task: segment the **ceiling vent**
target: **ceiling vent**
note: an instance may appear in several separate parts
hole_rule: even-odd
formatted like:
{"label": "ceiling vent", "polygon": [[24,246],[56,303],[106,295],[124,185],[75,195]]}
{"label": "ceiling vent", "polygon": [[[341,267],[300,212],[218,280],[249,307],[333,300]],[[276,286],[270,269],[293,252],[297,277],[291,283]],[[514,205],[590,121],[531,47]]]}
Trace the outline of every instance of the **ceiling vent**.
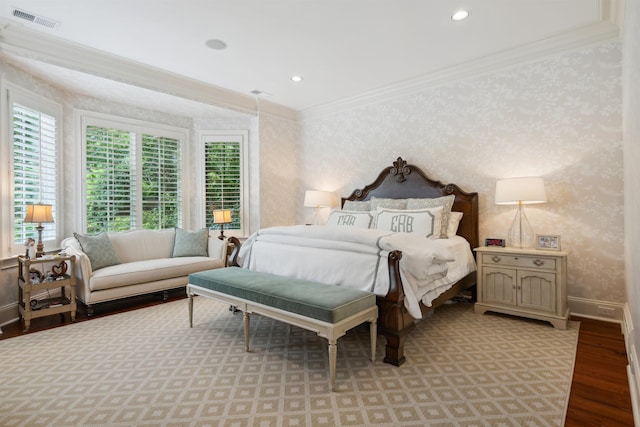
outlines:
{"label": "ceiling vent", "polygon": [[17,9],[13,9],[12,14],[15,17],[40,25],[53,29],[57,29],[60,25],[60,23],[54,20],[37,15],[23,10]]}

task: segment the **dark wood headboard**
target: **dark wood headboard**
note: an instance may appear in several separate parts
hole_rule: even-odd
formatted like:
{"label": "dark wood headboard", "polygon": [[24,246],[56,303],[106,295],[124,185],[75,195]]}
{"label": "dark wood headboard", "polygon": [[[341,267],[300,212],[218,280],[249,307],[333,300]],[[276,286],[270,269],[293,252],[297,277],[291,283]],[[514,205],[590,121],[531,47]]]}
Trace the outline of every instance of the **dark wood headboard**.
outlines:
{"label": "dark wood headboard", "polygon": [[414,165],[406,164],[408,163],[399,156],[392,166],[387,167],[381,171],[375,181],[361,189],[354,190],[351,195],[342,199],[342,206],[346,200],[357,201],[363,201],[368,200],[372,197],[385,198],[435,198],[454,194],[455,198],[452,210],[464,213],[457,234],[468,240],[472,249],[479,246],[478,205],[478,192],[467,193],[454,184],[444,184],[438,181],[431,180],[421,169]]}

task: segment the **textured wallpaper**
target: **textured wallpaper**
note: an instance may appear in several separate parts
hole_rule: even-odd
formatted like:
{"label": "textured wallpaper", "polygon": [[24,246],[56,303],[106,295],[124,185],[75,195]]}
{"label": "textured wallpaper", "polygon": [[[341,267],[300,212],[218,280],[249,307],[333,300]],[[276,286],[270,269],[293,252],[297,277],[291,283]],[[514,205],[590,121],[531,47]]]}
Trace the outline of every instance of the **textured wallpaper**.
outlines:
{"label": "textured wallpaper", "polygon": [[[467,191],[480,193],[480,238],[505,237],[516,207],[493,204],[496,179],[521,176],[542,176],[545,181],[548,203],[527,207],[527,214],[536,234],[560,234],[562,247],[569,252],[569,296],[620,303],[625,301],[623,250],[623,203],[621,49],[620,43],[607,43],[554,56],[547,59],[512,67],[503,71],[425,89],[396,99],[306,119],[300,123],[301,159],[298,194],[300,200],[305,189],[331,190],[342,196],[373,181],[379,171],[399,156],[420,167],[433,179],[457,184]],[[309,213],[299,206],[298,221],[304,221]]]}
{"label": "textured wallpaper", "polygon": [[298,207],[302,204],[302,200],[291,196],[296,194],[296,190],[299,184],[298,179],[300,173],[298,164],[299,152],[297,124],[289,120],[278,118],[262,114],[259,118],[259,137],[260,141],[259,156],[260,195],[259,200],[259,211],[260,227],[295,224]]}

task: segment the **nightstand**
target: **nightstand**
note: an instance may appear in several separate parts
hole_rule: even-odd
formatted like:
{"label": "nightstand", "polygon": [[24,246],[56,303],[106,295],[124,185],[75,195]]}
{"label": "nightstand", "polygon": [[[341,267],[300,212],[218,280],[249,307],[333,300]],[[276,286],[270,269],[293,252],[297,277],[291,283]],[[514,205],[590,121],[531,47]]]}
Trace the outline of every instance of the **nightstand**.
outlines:
{"label": "nightstand", "polygon": [[569,309],[567,303],[567,252],[495,247],[480,247],[475,249],[477,256],[478,271],[477,276],[477,301],[473,309],[478,315],[490,311],[531,318],[550,322],[555,328],[566,330],[569,316]]}
{"label": "nightstand", "polygon": [[[18,278],[18,305],[20,316],[24,319],[25,325],[24,332],[28,331],[32,319],[55,314],[69,312],[73,323],[75,319],[77,305],[75,295],[76,280],[74,275],[75,255],[60,257],[44,257],[31,259],[20,256],[18,258],[19,267]],[[33,293],[48,292],[59,289],[60,296],[52,297],[36,300],[31,298]],[[68,287],[68,297],[66,291]]]}

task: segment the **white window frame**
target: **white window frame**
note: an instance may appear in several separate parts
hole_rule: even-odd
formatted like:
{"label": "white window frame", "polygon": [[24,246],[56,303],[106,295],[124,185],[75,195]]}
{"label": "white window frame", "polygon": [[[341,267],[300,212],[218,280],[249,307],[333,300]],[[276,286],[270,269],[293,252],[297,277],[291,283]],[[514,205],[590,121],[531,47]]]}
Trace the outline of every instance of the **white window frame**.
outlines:
{"label": "white window frame", "polygon": [[[56,132],[57,166],[64,165],[63,154],[63,106],[14,84],[2,79],[0,83],[0,113],[0,128],[4,130],[0,136],[0,156],[3,160],[0,164],[0,197],[2,201],[0,205],[0,257],[7,258],[25,253],[25,249],[23,245],[14,244],[13,230],[14,230],[13,154],[13,104],[17,103],[51,116],[56,119]],[[46,251],[58,248],[62,237],[64,214],[62,195],[63,181],[63,167],[57,167],[56,174],[56,215],[54,219],[55,235],[55,240],[43,240]]]}
{"label": "white window frame", "polygon": [[232,229],[224,228],[224,232],[225,236],[243,237],[248,235],[250,213],[249,198],[249,134],[248,130],[202,130],[197,132],[196,136],[199,143],[198,151],[200,160],[198,166],[198,175],[196,192],[199,196],[200,201],[197,206],[198,211],[197,216],[199,223],[199,227],[206,227],[206,210],[205,177],[205,144],[208,142],[239,142],[240,146],[241,180],[241,208],[240,229]]}
{"label": "white window frame", "polygon": [[[188,177],[188,159],[189,133],[187,129],[129,118],[84,110],[74,110],[74,121],[77,127],[77,135],[79,135],[79,142],[77,146],[79,150],[78,156],[81,160],[81,171],[78,178],[79,197],[77,203],[79,207],[79,228],[85,234],[87,229],[86,188],[86,126],[111,127],[136,133],[136,156],[140,156],[142,148],[141,138],[142,134],[151,134],[158,135],[179,140],[181,148],[181,161],[182,209],[182,222],[179,226],[185,228],[190,228],[190,181]],[[142,224],[142,209],[137,209],[136,214],[136,224]],[[142,182],[139,178],[136,182],[138,189],[137,194],[141,194]],[[141,164],[137,161],[137,175],[141,176]]]}

